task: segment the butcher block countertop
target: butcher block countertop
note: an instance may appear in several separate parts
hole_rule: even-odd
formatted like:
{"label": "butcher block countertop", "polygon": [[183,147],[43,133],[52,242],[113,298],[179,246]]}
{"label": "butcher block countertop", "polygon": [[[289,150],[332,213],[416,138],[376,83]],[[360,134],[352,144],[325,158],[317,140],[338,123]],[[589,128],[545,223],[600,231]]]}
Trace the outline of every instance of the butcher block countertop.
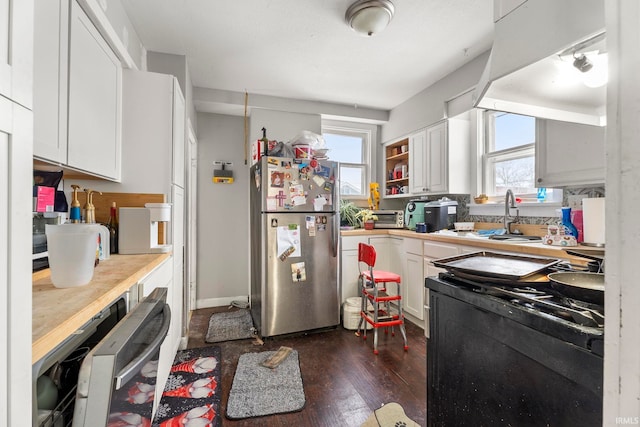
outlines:
{"label": "butcher block countertop", "polygon": [[32,363],[37,362],[125,292],[170,257],[170,253],[158,254],[126,255],[113,255],[107,260],[102,260],[95,269],[92,281],[84,286],[68,288],[57,288],[53,286],[48,269],[33,273]]}
{"label": "butcher block countertop", "polygon": [[566,259],[575,264],[584,265],[589,261],[585,258],[568,255],[564,249],[597,250],[601,251],[603,249],[580,245],[575,247],[566,247],[545,245],[540,242],[532,243],[508,243],[497,240],[484,239],[468,237],[463,237],[433,233],[418,233],[414,231],[399,229],[376,229],[372,230],[356,229],[354,230],[345,230],[341,231],[341,236],[366,236],[387,235],[408,238],[415,238],[430,241],[477,247],[479,251],[482,250],[505,251],[537,256],[559,258]]}

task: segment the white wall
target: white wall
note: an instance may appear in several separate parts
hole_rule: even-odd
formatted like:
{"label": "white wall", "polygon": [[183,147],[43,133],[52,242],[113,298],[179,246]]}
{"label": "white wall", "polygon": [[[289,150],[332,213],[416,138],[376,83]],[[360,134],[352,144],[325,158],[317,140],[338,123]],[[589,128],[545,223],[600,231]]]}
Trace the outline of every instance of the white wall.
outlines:
{"label": "white wall", "polygon": [[262,137],[261,127],[265,127],[267,131],[267,139],[287,142],[293,139],[303,130],[307,130],[321,135],[321,116],[318,114],[293,113],[266,109],[254,109],[251,114],[250,121],[250,126],[249,143]]}
{"label": "white wall", "polygon": [[[202,113],[198,113],[198,175],[197,180],[198,190],[197,283],[196,308],[225,305],[235,299],[248,297],[249,292],[248,209],[248,188],[249,166],[244,164],[244,119],[240,117]],[[234,182],[230,184],[214,184],[212,180],[214,167],[212,163],[217,160],[233,163]]]}
{"label": "white wall", "polygon": [[410,133],[435,123],[446,117],[445,110],[445,102],[476,86],[487,62],[489,52],[485,52],[455,71],[391,110],[388,123],[382,125],[381,142],[386,142],[403,137]]}

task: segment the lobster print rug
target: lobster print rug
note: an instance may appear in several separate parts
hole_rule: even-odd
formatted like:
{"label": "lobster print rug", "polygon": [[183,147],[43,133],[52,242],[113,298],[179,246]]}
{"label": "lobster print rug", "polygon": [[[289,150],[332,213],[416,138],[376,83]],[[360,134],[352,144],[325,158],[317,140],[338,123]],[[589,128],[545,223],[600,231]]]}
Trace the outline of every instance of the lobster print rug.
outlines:
{"label": "lobster print rug", "polygon": [[216,346],[207,347],[178,351],[176,356],[154,419],[153,426],[162,427],[191,427],[208,426],[217,427],[221,426],[220,405],[222,394],[220,388],[221,362],[220,347]]}

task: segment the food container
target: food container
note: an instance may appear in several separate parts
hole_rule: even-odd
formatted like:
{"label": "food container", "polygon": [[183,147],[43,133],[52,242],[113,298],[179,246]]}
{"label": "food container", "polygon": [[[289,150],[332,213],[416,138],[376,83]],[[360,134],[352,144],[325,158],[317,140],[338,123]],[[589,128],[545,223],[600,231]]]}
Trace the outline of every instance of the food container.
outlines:
{"label": "food container", "polygon": [[454,229],[457,231],[473,231],[475,226],[475,222],[455,222],[454,225]]}
{"label": "food container", "polygon": [[[361,309],[361,297],[349,297],[343,304],[343,328],[350,330],[357,330],[359,321],[361,317],[360,313]],[[364,321],[364,323],[368,329],[372,329],[372,327],[368,322]],[[373,311],[373,306],[368,302],[368,309]]]}
{"label": "food container", "polygon": [[52,282],[55,287],[62,288],[82,286],[88,284],[92,279],[98,241],[98,224],[68,224],[54,225],[46,224],[45,231],[47,237],[48,255]]}
{"label": "food container", "polygon": [[293,146],[295,155],[295,158],[301,158],[305,159],[311,157],[311,149],[309,145],[301,144],[299,145],[295,145]]}

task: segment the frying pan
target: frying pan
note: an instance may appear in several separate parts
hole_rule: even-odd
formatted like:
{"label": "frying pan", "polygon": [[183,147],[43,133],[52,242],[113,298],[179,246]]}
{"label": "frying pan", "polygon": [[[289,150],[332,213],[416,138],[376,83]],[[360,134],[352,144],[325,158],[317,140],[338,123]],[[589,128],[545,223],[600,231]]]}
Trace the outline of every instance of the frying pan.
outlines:
{"label": "frying pan", "polygon": [[600,273],[582,272],[556,272],[548,274],[548,277],[552,288],[563,295],[570,298],[595,304],[604,305],[604,274]]}

